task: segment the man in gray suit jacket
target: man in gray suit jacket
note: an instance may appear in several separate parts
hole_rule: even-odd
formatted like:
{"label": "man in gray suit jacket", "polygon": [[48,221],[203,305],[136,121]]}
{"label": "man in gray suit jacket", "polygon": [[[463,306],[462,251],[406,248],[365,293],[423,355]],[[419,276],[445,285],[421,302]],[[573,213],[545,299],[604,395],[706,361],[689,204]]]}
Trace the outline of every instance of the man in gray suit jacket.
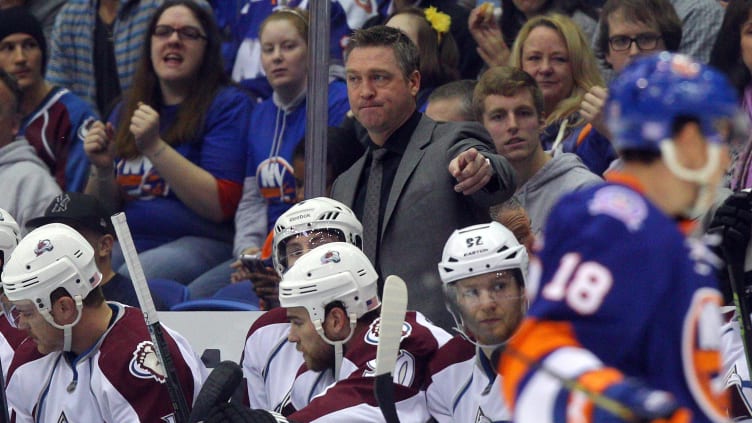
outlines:
{"label": "man in gray suit jacket", "polygon": [[[503,202],[512,195],[516,187],[514,171],[504,158],[496,154],[487,132],[478,123],[437,123],[417,112],[415,98],[420,86],[419,62],[417,48],[402,32],[392,28],[378,26],[354,32],[347,47],[346,74],[350,106],[355,117],[368,131],[369,146],[366,152],[354,165],[335,180],[331,196],[351,207],[363,223],[370,168],[374,151],[385,151],[378,218],[375,224],[376,252],[369,255],[379,274],[386,276],[395,273],[408,283],[409,307],[423,313],[440,326],[450,329],[452,320],[445,307],[437,266],[441,258],[443,243],[455,229],[489,221],[489,206]],[[364,227],[364,245],[369,244],[368,227]]]}

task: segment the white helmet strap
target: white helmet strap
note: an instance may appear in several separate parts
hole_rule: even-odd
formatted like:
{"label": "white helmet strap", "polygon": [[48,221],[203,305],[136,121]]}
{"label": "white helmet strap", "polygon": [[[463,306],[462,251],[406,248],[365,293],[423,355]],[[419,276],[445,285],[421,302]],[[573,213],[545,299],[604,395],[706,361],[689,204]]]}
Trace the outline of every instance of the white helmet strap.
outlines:
{"label": "white helmet strap", "polygon": [[704,166],[699,169],[690,169],[680,164],[677,158],[675,143],[670,138],[662,141],[659,145],[665,164],[670,171],[679,178],[686,181],[696,183],[699,187],[700,191],[694,203],[685,212],[686,216],[691,218],[698,217],[707,210],[712,200],[712,191],[709,187],[709,181],[720,165],[721,159],[721,146],[715,143],[709,143],[706,148],[707,150],[707,160]]}
{"label": "white helmet strap", "polygon": [[72,323],[61,325],[55,322],[53,317],[48,309],[40,309],[39,312],[47,322],[55,328],[63,330],[64,338],[64,343],[63,350],[67,352],[72,350],[72,329],[80,320],[82,316],[83,302],[81,296],[77,295],[72,298],[75,300],[77,314],[76,318]]}
{"label": "white helmet strap", "polygon": [[339,378],[340,369],[343,358],[343,345],[349,341],[355,332],[355,328],[357,321],[356,313],[349,313],[349,334],[345,339],[338,341],[329,340],[325,333],[322,324],[322,320],[318,319],[313,322],[315,328],[317,332],[326,343],[333,346],[335,350],[335,356],[334,375],[335,381],[340,379]]}

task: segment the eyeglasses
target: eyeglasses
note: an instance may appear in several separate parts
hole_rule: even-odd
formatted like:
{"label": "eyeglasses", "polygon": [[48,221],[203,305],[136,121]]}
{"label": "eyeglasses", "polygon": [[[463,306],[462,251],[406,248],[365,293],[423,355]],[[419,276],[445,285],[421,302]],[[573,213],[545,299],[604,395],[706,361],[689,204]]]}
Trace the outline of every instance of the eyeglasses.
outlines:
{"label": "eyeglasses", "polygon": [[153,36],[166,39],[170,37],[174,32],[178,32],[178,37],[182,40],[190,40],[195,41],[201,39],[207,40],[206,36],[202,34],[200,29],[192,26],[185,26],[180,28],[176,28],[166,25],[157,25],[153,31]]}
{"label": "eyeglasses", "polygon": [[630,50],[632,43],[636,43],[638,48],[643,51],[648,50],[652,50],[657,47],[658,41],[662,39],[661,35],[651,34],[640,34],[635,37],[621,36],[616,36],[609,38],[609,45],[613,51],[621,51]]}

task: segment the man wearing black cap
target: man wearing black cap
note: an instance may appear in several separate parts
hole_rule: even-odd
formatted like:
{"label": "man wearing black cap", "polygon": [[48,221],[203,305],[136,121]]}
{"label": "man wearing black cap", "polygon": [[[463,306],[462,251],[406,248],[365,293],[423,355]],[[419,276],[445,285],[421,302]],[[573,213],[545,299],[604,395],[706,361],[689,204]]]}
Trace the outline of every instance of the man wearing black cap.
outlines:
{"label": "man wearing black cap", "polygon": [[[44,216],[30,220],[26,226],[29,231],[37,227],[50,223],[63,223],[78,231],[92,246],[95,252],[95,259],[97,267],[102,274],[102,280],[101,284],[105,298],[110,301],[114,301],[139,308],[138,299],[131,280],[113,270],[111,263],[112,249],[116,240],[116,234],[108,212],[95,196],[74,192],[65,192],[54,198],[45,211]],[[163,303],[152,294],[157,309],[164,310]]]}
{"label": "man wearing black cap", "polygon": [[0,10],[0,68],[15,76],[23,93],[21,104],[21,113],[23,117],[19,134],[26,138],[49,168],[56,180],[63,190],[74,191],[82,191],[87,181],[89,162],[83,150],[83,141],[90,124],[98,118],[90,106],[66,88],[53,86],[45,81],[44,76],[47,59],[46,41],[40,24],[29,11],[22,7]]}

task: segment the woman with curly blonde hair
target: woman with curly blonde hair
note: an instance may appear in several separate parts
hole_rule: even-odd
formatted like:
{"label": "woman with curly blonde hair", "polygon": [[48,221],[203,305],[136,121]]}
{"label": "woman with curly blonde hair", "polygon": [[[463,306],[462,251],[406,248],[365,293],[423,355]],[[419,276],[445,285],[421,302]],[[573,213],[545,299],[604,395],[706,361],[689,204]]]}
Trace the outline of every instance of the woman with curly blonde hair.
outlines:
{"label": "woman with curly blonde hair", "polygon": [[521,69],[533,76],[543,93],[546,125],[542,138],[544,148],[578,154],[586,165],[596,174],[602,174],[616,156],[607,138],[591,127],[579,113],[580,102],[592,86],[603,86],[604,82],[599,72],[595,57],[583,33],[571,19],[561,14],[550,14],[535,17],[527,21],[520,31],[511,51],[510,65]]}

